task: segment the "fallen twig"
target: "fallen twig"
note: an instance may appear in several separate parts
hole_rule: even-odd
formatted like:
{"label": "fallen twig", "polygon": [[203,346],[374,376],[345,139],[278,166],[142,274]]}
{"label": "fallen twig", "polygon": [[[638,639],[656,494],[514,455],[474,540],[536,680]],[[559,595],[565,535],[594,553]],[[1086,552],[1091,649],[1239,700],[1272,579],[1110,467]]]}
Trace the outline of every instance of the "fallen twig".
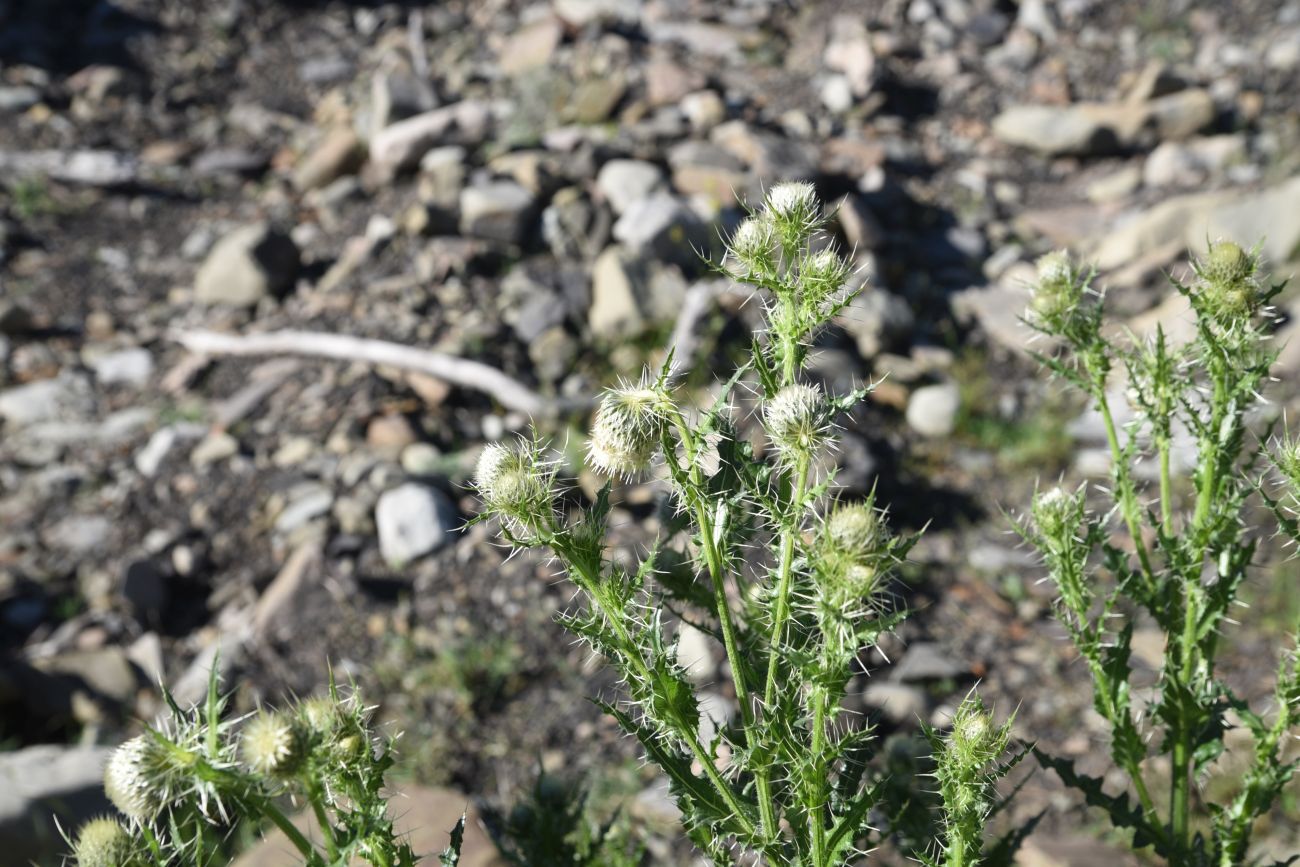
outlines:
{"label": "fallen twig", "polygon": [[386,341],[315,332],[281,331],[240,335],[198,330],[171,332],[170,338],[192,352],[213,356],[296,355],[391,366],[425,373],[457,386],[485,392],[507,408],[535,416],[551,415],[564,410],[583,408],[588,401],[558,400],[548,399],[500,371],[486,364],[443,353],[415,348]]}

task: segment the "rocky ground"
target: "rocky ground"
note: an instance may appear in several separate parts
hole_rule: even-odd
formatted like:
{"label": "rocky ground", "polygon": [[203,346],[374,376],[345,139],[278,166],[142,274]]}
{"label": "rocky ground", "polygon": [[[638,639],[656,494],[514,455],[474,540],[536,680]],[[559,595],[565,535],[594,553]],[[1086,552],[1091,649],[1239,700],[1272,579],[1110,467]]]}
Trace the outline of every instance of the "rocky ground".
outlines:
{"label": "rocky ground", "polygon": [[[1049,615],[1040,569],[1007,531],[1038,478],[1106,476],[1098,424],[1033,370],[1018,317],[1035,256],[1065,245],[1095,260],[1113,309],[1139,333],[1185,321],[1162,276],[1210,238],[1260,239],[1273,270],[1288,275],[1300,255],[1300,3],[888,0],[878,3],[753,0],[449,0],[440,4],[213,0],[0,0],[0,740],[0,837],[41,857],[29,824],[50,803],[93,802],[101,752],[159,709],[158,681],[193,700],[218,649],[240,708],[319,689],[328,669],[357,680],[404,736],[404,779],[458,789],[489,813],[515,802],[543,765],[646,824],[655,863],[676,863],[665,792],[586,696],[613,684],[549,619],[570,597],[542,560],[504,555],[485,527],[460,528],[478,507],[463,483],[482,443],[524,430],[538,406],[579,406],[603,385],[661,359],[682,307],[705,311],[690,331],[700,386],[730,363],[754,324],[743,290],[720,283],[698,260],[773,181],[809,178],[838,210],[831,226],[871,287],[819,342],[816,368],[831,388],[889,374],[845,430],[841,480],[858,493],[876,484],[900,526],[931,524],[906,590],[917,612],[853,699],[902,733],[943,714],[974,682],[1005,711],[1019,705],[1018,732],[1098,767],[1105,750],[1083,681]],[[294,330],[376,338],[483,362],[524,384],[536,405],[392,365],[281,355],[230,356],[192,337],[201,330],[243,335]],[[1026,864],[1115,862],[1056,779],[1039,774],[1023,790],[1017,820],[1053,804]],[[1227,668],[1247,693],[1261,689],[1294,599],[1284,563],[1258,576],[1253,627],[1235,635]],[[628,546],[654,532],[654,486],[622,490],[617,523]],[[1283,351],[1279,407],[1293,399],[1300,340]],[[1281,821],[1263,845],[1279,857],[1298,851],[1294,830]],[[694,641],[701,682],[714,683],[721,649]],[[580,432],[587,419],[579,409],[548,421],[552,433]],[[1142,659],[1159,658],[1154,632],[1134,642]]]}

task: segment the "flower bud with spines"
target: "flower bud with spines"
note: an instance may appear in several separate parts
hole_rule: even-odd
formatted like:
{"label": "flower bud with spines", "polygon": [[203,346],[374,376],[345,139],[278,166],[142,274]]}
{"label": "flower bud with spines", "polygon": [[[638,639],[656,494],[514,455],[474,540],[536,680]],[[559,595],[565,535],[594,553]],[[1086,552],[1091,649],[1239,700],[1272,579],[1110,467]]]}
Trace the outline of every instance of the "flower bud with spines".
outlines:
{"label": "flower bud with spines", "polygon": [[1081,304],[1086,281],[1065,251],[1056,251],[1040,258],[1037,263],[1038,277],[1033,287],[1029,315],[1031,322],[1047,331],[1064,333]]}
{"label": "flower bud with spines", "polygon": [[100,817],[89,821],[82,826],[78,834],[74,850],[74,856],[77,867],[135,867],[139,862],[136,857],[136,842],[126,828],[113,817]]}
{"label": "flower bud with spines", "polygon": [[1055,487],[1038,493],[1034,498],[1031,511],[1035,527],[1041,537],[1053,543],[1064,544],[1075,536],[1084,519],[1084,493],[1083,488],[1070,492],[1061,487]]}
{"label": "flower bud with spines", "polygon": [[150,821],[160,815],[189,784],[189,777],[197,757],[162,740],[160,736],[150,732],[126,741],[113,752],[105,768],[104,783],[106,793],[112,803],[127,817],[138,822]]}
{"label": "flower bud with spines", "polygon": [[517,531],[532,532],[544,524],[553,512],[555,499],[554,482],[556,467],[552,462],[546,461],[534,444],[524,440],[509,444],[492,443],[485,446],[477,462],[474,478],[475,488],[488,509],[496,514]]}
{"label": "flower bud with spines", "polygon": [[829,408],[819,388],[814,385],[796,383],[783,388],[763,406],[764,426],[782,461],[790,466],[801,460],[810,460],[827,441],[830,434]]}
{"label": "flower bud with spines", "polygon": [[273,712],[262,712],[246,724],[241,735],[240,748],[244,763],[254,772],[276,778],[291,777],[301,768],[309,748],[310,736],[300,722],[286,714]]}
{"label": "flower bud with spines", "polygon": [[747,219],[740,225],[732,236],[728,250],[730,255],[741,267],[738,277],[754,280],[770,279],[775,276],[777,268],[776,254],[777,238],[772,220],[766,214],[757,214]]}
{"label": "flower bud with spines", "polygon": [[826,248],[805,258],[800,264],[798,275],[799,286],[807,303],[818,308],[828,299],[832,298],[843,289],[850,273],[850,268],[843,258],[832,248]]}
{"label": "flower bud with spines", "polygon": [[814,187],[811,183],[800,181],[778,183],[769,191],[765,200],[765,208],[785,251],[792,253],[806,243],[820,221],[820,205]]}
{"label": "flower bud with spines", "polygon": [[630,479],[649,469],[660,448],[667,421],[675,409],[668,395],[656,386],[644,383],[611,389],[601,400],[588,440],[588,457],[595,471],[607,476]]}
{"label": "flower bud with spines", "polygon": [[1204,311],[1226,332],[1236,332],[1261,310],[1263,299],[1257,273],[1259,261],[1257,255],[1247,252],[1234,242],[1222,241],[1211,245],[1206,255],[1192,264],[1201,282],[1197,295]]}

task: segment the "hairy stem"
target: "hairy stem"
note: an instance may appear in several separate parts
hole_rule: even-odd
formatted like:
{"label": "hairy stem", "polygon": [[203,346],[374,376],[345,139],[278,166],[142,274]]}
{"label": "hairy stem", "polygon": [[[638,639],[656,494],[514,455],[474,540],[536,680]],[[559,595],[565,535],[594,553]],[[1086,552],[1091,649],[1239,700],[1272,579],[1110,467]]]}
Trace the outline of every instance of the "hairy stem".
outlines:
{"label": "hairy stem", "polygon": [[[800,527],[797,515],[792,515],[781,533],[777,585],[774,611],[768,645],[769,649],[768,665],[765,681],[763,702],[765,710],[770,708],[774,700],[777,681],[777,672],[780,656],[777,651],[784,639],[784,632],[789,613],[789,600],[792,583],[794,550]],[[791,502],[793,510],[801,509],[809,472],[809,458],[800,455],[794,473],[793,494]]]}
{"label": "hairy stem", "polygon": [[262,800],[251,813],[255,815],[260,812],[269,818],[280,830],[306,860],[308,865],[319,863],[319,854],[308,840],[278,807],[269,800]]}

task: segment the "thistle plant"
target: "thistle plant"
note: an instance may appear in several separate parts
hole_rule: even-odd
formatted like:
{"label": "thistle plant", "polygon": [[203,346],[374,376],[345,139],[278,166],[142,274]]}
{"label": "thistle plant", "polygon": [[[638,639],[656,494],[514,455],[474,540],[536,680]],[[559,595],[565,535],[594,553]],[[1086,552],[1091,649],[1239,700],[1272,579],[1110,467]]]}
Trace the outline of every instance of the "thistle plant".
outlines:
{"label": "thistle plant", "polygon": [[[1058,592],[1055,611],[1092,675],[1095,708],[1110,728],[1110,756],[1130,781],[1129,793],[1104,793],[1100,780],[1080,775],[1070,762],[1038,752],[1038,758],[1108,814],[1113,824],[1132,831],[1135,848],[1148,847],[1177,866],[1245,864],[1253,826],[1267,814],[1297,766],[1281,756],[1283,738],[1300,723],[1295,657],[1284,654],[1271,709],[1257,713],[1220,678],[1216,668],[1225,629],[1262,537],[1251,529],[1259,493],[1287,528],[1284,502],[1269,496],[1255,478],[1267,440],[1249,429],[1276,354],[1268,342],[1274,315],[1268,303],[1283,288],[1262,278],[1258,253],[1224,240],[1193,263],[1193,280],[1173,283],[1189,302],[1195,321],[1195,338],[1175,346],[1160,328],[1148,342],[1114,339],[1103,326],[1102,297],[1091,287],[1092,275],[1061,252],[1043,258],[1026,321],[1053,341],[1055,349],[1038,357],[1052,372],[1090,397],[1104,424],[1113,466],[1108,490],[1052,488],[1038,492],[1023,531],[1041,553]],[[1254,735],[1255,753],[1236,796],[1224,803],[1204,803],[1210,821],[1197,822],[1197,787],[1225,748],[1225,732],[1236,719]],[[1132,633],[1143,616],[1163,633],[1165,649],[1158,692],[1148,712],[1137,706],[1130,686]],[[1196,444],[1189,491],[1179,487],[1170,466],[1177,435],[1184,430]],[[1115,379],[1125,380],[1134,419],[1121,427],[1113,407]],[[1274,460],[1280,469],[1300,467],[1289,445]],[[1156,480],[1146,482],[1136,469],[1142,461],[1154,461]],[[1156,755],[1168,759],[1168,779],[1154,770]],[[1090,508],[1093,494],[1104,494],[1105,506]]]}
{"label": "thistle plant", "polygon": [[[384,775],[393,762],[391,740],[377,741],[369,727],[369,712],[355,693],[344,698],[332,683],[327,696],[308,699],[282,711],[263,711],[242,719],[229,718],[214,673],[205,705],[184,711],[173,703],[167,724],[126,741],[112,753],[105,769],[105,792],[125,821],[110,816],[90,821],[79,830],[73,843],[73,862],[80,867],[175,867],[226,863],[220,837],[237,822],[277,826],[309,867],[337,867],[357,863],[388,867],[416,864],[416,855],[396,833],[386,808]],[[320,845],[311,841],[287,817],[281,807],[290,801],[311,806],[319,827]]]}
{"label": "thistle plant", "polygon": [[[600,400],[585,451],[591,468],[611,479],[656,478],[667,487],[673,514],[638,567],[628,568],[607,556],[605,537],[612,488],[608,483],[578,516],[562,504],[555,462],[537,439],[487,446],[479,462],[475,484],[486,509],[480,518],[497,517],[503,537],[516,548],[548,548],[579,591],[584,604],[559,619],[616,669],[626,688],[625,700],[601,705],[667,775],[691,840],[716,864],[732,864],[743,851],[762,857],[763,863],[817,867],[854,863],[886,833],[870,826],[872,812],[888,822],[904,805],[888,802],[871,761],[881,747],[872,730],[840,707],[859,654],[902,620],[888,590],[892,575],[916,539],[890,532],[886,514],[873,502],[836,502],[833,473],[819,469],[835,445],[836,421],[864,397],[868,387],[843,396],[828,395],[804,375],[810,340],[851,300],[849,265],[832,249],[818,247],[823,208],[809,183],[778,184],[733,235],[720,268],[729,278],[756,286],[764,298],[766,326],[753,342],[750,356],[707,409],[691,410],[676,384],[671,356],[659,373],[613,389]],[[736,715],[707,739],[701,736],[700,695],[676,659],[671,616],[705,630],[724,650]],[[761,453],[742,432],[741,383],[752,389],[767,448]],[[980,834],[984,812],[972,810],[964,832]],[[989,793],[979,785],[970,798],[983,802]],[[974,856],[948,862],[970,866]]]}

